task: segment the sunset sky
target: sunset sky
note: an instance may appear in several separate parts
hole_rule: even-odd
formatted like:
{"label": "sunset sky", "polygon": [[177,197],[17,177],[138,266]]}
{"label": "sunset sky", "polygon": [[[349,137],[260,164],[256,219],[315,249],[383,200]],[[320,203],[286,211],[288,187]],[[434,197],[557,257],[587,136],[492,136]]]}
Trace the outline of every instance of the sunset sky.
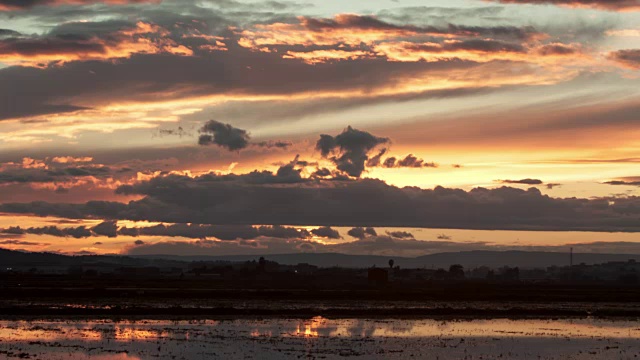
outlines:
{"label": "sunset sky", "polygon": [[0,0],[0,248],[68,253],[210,255],[327,252],[412,256],[445,251],[504,249],[564,251],[572,246],[583,252],[640,253],[640,91],[640,0],[339,0],[271,1],[215,0]]}

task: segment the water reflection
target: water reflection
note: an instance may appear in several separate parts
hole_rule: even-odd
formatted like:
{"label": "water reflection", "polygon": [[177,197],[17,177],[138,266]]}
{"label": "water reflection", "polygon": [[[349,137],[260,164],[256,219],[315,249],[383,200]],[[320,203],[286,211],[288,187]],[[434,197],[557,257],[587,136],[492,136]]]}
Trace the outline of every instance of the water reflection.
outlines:
{"label": "water reflection", "polygon": [[0,321],[0,357],[29,357],[47,359],[139,360],[154,358],[246,358],[275,359],[290,356],[328,357],[357,356],[368,358],[403,358],[412,356],[448,359],[505,357],[509,358],[584,359],[631,359],[640,354],[640,322],[635,320],[608,320],[586,319],[562,320],[515,320],[503,319],[481,320],[377,319],[330,319],[314,317],[309,319],[256,319],[169,321]]}

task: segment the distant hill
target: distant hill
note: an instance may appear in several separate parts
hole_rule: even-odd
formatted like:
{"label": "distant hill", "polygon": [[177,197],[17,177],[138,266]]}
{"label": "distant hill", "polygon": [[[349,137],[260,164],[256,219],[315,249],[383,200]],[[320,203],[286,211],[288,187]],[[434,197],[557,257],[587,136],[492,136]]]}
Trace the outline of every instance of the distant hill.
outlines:
{"label": "distant hill", "polygon": [[0,248],[0,268],[49,267],[65,267],[85,265],[94,265],[98,264],[115,267],[137,266],[170,266],[177,262],[169,259],[145,259],[114,255],[95,255],[71,256],[45,252],[41,253],[34,252],[14,251]]}
{"label": "distant hill", "polygon": [[[569,254],[564,252],[491,251],[466,251],[431,254],[414,258],[365,255],[351,255],[335,253],[304,253],[264,255],[265,259],[288,265],[294,265],[300,263],[307,263],[321,267],[335,267],[366,268],[371,266],[386,267],[390,258],[394,259],[395,264],[403,268],[447,268],[452,264],[460,264],[467,268],[486,266],[494,268],[506,266],[518,266],[522,268],[544,268],[552,266],[569,266]],[[589,265],[601,263],[633,260],[640,261],[640,254],[611,254],[573,253],[574,264],[584,263]],[[258,260],[259,255],[209,256],[148,255],[150,256],[137,256],[141,258],[157,258],[186,261],[213,261],[232,262]]]}
{"label": "distant hill", "polygon": [[[334,267],[367,268],[373,266],[386,267],[390,258],[394,259],[395,264],[403,268],[447,268],[452,264],[460,264],[467,268],[485,266],[496,268],[507,266],[518,266],[522,268],[544,268],[552,266],[569,266],[569,254],[556,252],[498,251],[468,251],[431,254],[414,258],[364,255],[351,255],[335,253],[306,253],[263,255],[266,259],[286,265],[295,265],[301,263],[306,263],[321,267]],[[0,249],[0,268],[15,267],[63,267],[100,264],[113,267],[132,266],[156,266],[160,267],[183,266],[187,263],[196,261],[217,262],[240,262],[257,260],[260,255],[206,256],[148,255],[138,256],[101,255],[71,256],[49,253],[33,253]],[[610,262],[625,262],[632,259],[640,262],[640,254],[609,254],[577,253],[573,256],[574,264],[594,264]]]}

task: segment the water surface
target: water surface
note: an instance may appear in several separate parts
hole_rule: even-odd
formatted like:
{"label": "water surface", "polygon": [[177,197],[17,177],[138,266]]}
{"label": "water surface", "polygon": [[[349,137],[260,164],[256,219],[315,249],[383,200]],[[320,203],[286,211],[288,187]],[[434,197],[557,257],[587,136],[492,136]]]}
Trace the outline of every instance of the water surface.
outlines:
{"label": "water surface", "polygon": [[367,359],[409,358],[452,359],[637,359],[640,355],[640,321],[591,319],[539,320],[482,319],[468,320],[408,319],[330,319],[317,317],[308,319],[283,319],[277,318],[255,319],[187,320],[147,320],[131,321],[95,320],[90,321],[68,320],[0,321],[0,358],[65,359],[85,359],[108,360],[245,358],[255,359],[305,358],[330,359],[348,357]]}

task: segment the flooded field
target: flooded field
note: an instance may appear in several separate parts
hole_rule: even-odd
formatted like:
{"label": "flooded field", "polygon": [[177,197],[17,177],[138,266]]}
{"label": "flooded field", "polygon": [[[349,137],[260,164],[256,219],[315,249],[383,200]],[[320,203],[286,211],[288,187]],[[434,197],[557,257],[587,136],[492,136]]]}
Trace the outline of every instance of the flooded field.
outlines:
{"label": "flooded field", "polygon": [[91,320],[0,320],[0,358],[127,360],[158,359],[279,359],[284,358],[329,359],[348,357],[367,359],[409,358],[452,359],[640,359],[640,321],[596,319],[476,319],[470,320],[408,319],[331,319],[316,317],[308,319],[250,318],[207,320],[139,320],[135,321]]}

